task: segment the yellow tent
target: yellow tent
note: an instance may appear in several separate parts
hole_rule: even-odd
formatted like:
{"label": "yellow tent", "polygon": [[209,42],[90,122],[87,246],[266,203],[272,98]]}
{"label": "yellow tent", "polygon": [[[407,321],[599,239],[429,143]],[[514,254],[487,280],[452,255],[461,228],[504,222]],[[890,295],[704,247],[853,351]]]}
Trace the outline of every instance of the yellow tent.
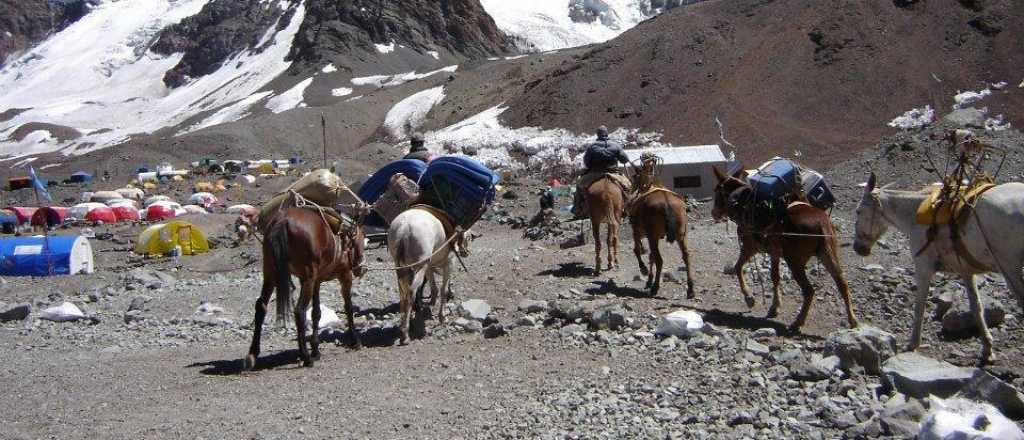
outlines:
{"label": "yellow tent", "polygon": [[272,163],[263,163],[259,165],[257,169],[260,174],[276,174],[276,171]]}
{"label": "yellow tent", "polygon": [[134,252],[141,255],[154,256],[161,256],[169,253],[178,246],[181,250],[181,255],[193,255],[206,252],[210,249],[208,242],[202,230],[192,224],[182,221],[172,221],[167,223],[150,226],[137,236]]}

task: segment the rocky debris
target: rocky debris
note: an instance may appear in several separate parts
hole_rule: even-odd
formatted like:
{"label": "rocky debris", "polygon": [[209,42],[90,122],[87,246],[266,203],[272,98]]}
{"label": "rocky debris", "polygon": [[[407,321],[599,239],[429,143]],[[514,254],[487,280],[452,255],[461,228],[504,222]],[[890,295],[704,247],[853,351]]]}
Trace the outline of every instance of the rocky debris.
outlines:
{"label": "rocky debris", "polygon": [[686,310],[678,310],[662,317],[654,333],[667,336],[673,336],[685,338],[700,333],[704,326],[702,316],[697,312]]}
{"label": "rocky debris", "polygon": [[146,321],[148,318],[142,310],[128,310],[123,317],[125,324],[129,324],[141,322]]}
{"label": "rocky debris", "polygon": [[517,308],[518,310],[528,314],[541,313],[547,312],[549,306],[547,302],[539,300],[523,299],[518,304]]}
{"label": "rocky debris", "polygon": [[490,304],[483,300],[477,299],[471,299],[459,303],[458,314],[464,318],[484,322],[492,310]]}
{"label": "rocky debris", "polygon": [[756,341],[752,339],[748,339],[744,345],[744,349],[749,352],[762,357],[766,357],[770,354],[771,350],[769,347]]}
{"label": "rocky debris", "polygon": [[138,285],[153,290],[166,288],[171,289],[175,287],[177,280],[175,277],[162,271],[151,269],[137,268],[127,274],[126,282],[130,286]]}
{"label": "rocky debris", "polygon": [[813,354],[810,359],[803,357],[797,358],[789,364],[790,377],[798,381],[809,381],[811,382],[825,380],[832,377],[833,372],[839,369],[839,358],[834,356],[824,357],[817,354]]}
{"label": "rocky debris", "polygon": [[[941,322],[943,331],[950,334],[963,334],[978,330],[974,316],[966,302],[958,302],[942,316]],[[1005,307],[999,300],[991,299],[983,299],[982,302],[984,310],[984,315],[987,327],[992,328],[1001,326],[1005,321],[1007,312]]]}
{"label": "rocky debris", "polygon": [[760,328],[755,331],[752,335],[753,339],[762,340],[769,339],[777,336],[777,331],[773,328]]}
{"label": "rocky debris", "polygon": [[942,122],[958,127],[985,129],[986,113],[974,107],[966,107],[968,108],[957,109],[942,117]]}
{"label": "rocky debris", "polygon": [[152,299],[151,297],[143,295],[140,295],[133,297],[129,304],[127,311],[144,311],[148,309],[147,305]]}
{"label": "rocky debris", "polygon": [[921,440],[978,439],[1024,440],[1024,433],[1018,425],[1008,419],[995,408],[990,405],[957,398],[943,400],[932,398],[931,403],[932,410],[921,423],[917,438]]}
{"label": "rocky debris", "polygon": [[843,329],[830,334],[827,339],[824,352],[826,356],[835,355],[840,359],[840,367],[846,372],[857,372],[862,370],[869,374],[880,374],[882,370],[882,363],[897,352],[895,337],[889,333],[874,327],[863,325],[855,329]]}
{"label": "rocky debris", "polygon": [[995,377],[983,370],[977,369],[971,380],[964,385],[954,397],[986,402],[994,406],[1004,414],[1016,420],[1024,419],[1024,395],[1015,387]]}
{"label": "rocky debris", "polygon": [[927,411],[923,404],[917,399],[907,399],[903,394],[896,394],[886,401],[881,413],[880,420],[883,429],[886,435],[902,438],[912,438],[916,436],[919,430],[920,420],[923,418]]}
{"label": "rocky debris", "polygon": [[882,367],[882,374],[883,382],[886,386],[910,397],[923,398],[932,395],[943,397],[950,397],[965,386],[972,378],[977,370],[973,368],[959,367],[946,362],[937,360],[912,352],[907,352],[892,357],[885,361]]}
{"label": "rocky debris", "polygon": [[75,321],[86,318],[86,316],[79,307],[69,302],[64,302],[57,306],[53,306],[43,310],[40,314],[40,319],[57,322],[64,322]]}
{"label": "rocky debris", "polygon": [[484,337],[489,339],[496,338],[507,335],[507,332],[503,325],[496,323],[483,328],[482,332]]}
{"label": "rocky debris", "polygon": [[460,317],[454,320],[453,323],[454,326],[464,332],[469,333],[479,333],[483,331],[483,326],[480,321],[468,319]]}
{"label": "rocky debris", "polygon": [[550,302],[548,312],[550,316],[554,318],[572,322],[582,319],[585,311],[581,305],[571,301],[559,300]]}
{"label": "rocky debris", "polygon": [[591,330],[609,330],[616,331],[626,327],[628,324],[628,313],[622,305],[616,304],[610,304],[599,307],[590,314],[589,322]]}
{"label": "rocky debris", "polygon": [[23,303],[24,304],[6,305],[0,306],[0,322],[13,321],[18,321],[26,319],[30,314],[32,309],[31,304]]}

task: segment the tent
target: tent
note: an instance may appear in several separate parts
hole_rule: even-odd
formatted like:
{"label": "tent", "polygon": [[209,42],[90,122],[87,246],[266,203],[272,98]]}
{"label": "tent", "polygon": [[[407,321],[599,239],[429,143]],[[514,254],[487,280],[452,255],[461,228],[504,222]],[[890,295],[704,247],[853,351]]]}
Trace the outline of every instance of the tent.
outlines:
{"label": "tent", "polygon": [[13,212],[17,219],[19,225],[29,223],[33,215],[38,208],[32,207],[8,207],[7,210]]}
{"label": "tent", "polygon": [[202,206],[190,204],[189,205],[185,205],[181,208],[188,214],[208,214],[209,212]]}
{"label": "tent", "polygon": [[156,195],[148,198],[144,201],[144,206],[148,208],[150,206],[156,203],[161,202],[169,202],[172,200],[170,197],[162,195]]}
{"label": "tent", "polygon": [[0,276],[39,276],[62,275],[85,273],[92,273],[94,269],[93,255],[90,243],[86,238],[79,236],[50,236],[48,237],[14,237],[0,240]]}
{"label": "tent", "polygon": [[106,203],[107,206],[112,208],[120,206],[126,206],[131,207],[137,209],[139,204],[134,200],[128,199],[114,199],[116,200],[111,200]]}
{"label": "tent", "polygon": [[115,215],[118,221],[140,221],[140,214],[138,209],[132,206],[124,205],[118,205],[110,208]]}
{"label": "tent", "polygon": [[142,200],[144,197],[144,193],[141,189],[137,188],[125,187],[116,190],[116,192],[126,199],[138,200]]}
{"label": "tent", "polygon": [[251,205],[245,204],[237,204],[239,205],[234,205],[227,208],[226,212],[230,214],[240,214],[248,212],[257,209]]}
{"label": "tent", "polygon": [[83,171],[78,171],[80,172],[73,173],[70,177],[69,181],[72,183],[88,183],[93,180],[93,176],[90,174]]}
{"label": "tent", "polygon": [[111,208],[105,206],[92,209],[87,213],[86,218],[88,222],[100,224],[109,224],[116,223],[118,220],[117,216]]}
{"label": "tent", "polygon": [[181,255],[193,255],[206,252],[210,249],[208,242],[202,230],[192,224],[181,221],[172,221],[167,223],[150,226],[137,236],[134,252],[141,255],[154,256],[163,256],[179,246]]}
{"label": "tent", "polygon": [[60,225],[63,223],[68,213],[68,208],[62,207],[44,207],[38,209],[33,215],[31,219],[31,224],[34,226],[41,226],[52,227]]}
{"label": "tent", "polygon": [[212,194],[208,192],[198,192],[191,195],[187,203],[202,206],[207,209],[212,205],[218,203],[217,197]]}
{"label": "tent", "polygon": [[242,161],[232,160],[226,160],[224,163],[224,170],[229,173],[241,173],[243,169],[244,165]]}
{"label": "tent", "polygon": [[9,189],[12,191],[20,189],[28,188],[32,188],[32,180],[28,177],[11,177],[8,181],[9,185]]}
{"label": "tent", "polygon": [[123,196],[119,193],[115,191],[99,191],[92,194],[87,201],[91,202],[106,203],[112,200],[123,199]]}
{"label": "tent", "polygon": [[4,233],[14,233],[18,224],[18,220],[16,215],[12,211],[6,210],[2,210],[0,213],[0,230]]}
{"label": "tent", "polygon": [[146,221],[160,221],[176,217],[178,215],[177,210],[169,204],[156,203],[150,206],[146,210]]}
{"label": "tent", "polygon": [[107,208],[105,204],[93,202],[87,202],[75,205],[70,208],[67,214],[66,218],[77,220],[86,220],[89,212],[98,208]]}

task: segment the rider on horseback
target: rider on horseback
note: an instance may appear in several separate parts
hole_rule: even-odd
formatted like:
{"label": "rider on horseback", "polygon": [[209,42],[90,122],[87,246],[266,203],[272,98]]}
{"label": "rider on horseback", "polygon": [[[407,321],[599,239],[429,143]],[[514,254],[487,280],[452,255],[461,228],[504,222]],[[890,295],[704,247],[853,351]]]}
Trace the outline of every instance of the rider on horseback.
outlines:
{"label": "rider on horseback", "polygon": [[624,195],[629,193],[632,185],[628,178],[622,174],[618,166],[619,162],[623,164],[630,162],[619,143],[609,140],[608,135],[608,129],[604,126],[600,126],[597,130],[597,140],[588,147],[584,155],[584,161],[585,169],[577,184],[572,211],[576,219],[586,218],[587,212],[583,194],[591,184],[605,176],[609,176],[622,188]]}

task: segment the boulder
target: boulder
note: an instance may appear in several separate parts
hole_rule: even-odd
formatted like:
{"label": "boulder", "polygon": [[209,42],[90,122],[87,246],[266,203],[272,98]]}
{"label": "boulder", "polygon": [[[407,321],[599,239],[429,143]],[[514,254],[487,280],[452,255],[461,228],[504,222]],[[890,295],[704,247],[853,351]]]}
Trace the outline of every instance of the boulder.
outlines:
{"label": "boulder", "polygon": [[767,357],[771,351],[769,347],[754,340],[751,339],[746,341],[744,348],[748,351],[759,356],[763,357]]}
{"label": "boulder", "polygon": [[942,122],[956,127],[973,128],[984,128],[985,124],[986,116],[985,112],[973,107],[966,108],[955,110],[943,117]]}
{"label": "boulder", "polygon": [[856,372],[862,369],[869,374],[880,374],[882,363],[897,352],[896,341],[895,337],[889,333],[874,327],[863,325],[854,329],[846,329],[835,332],[828,336],[825,347],[825,355],[836,355],[840,361],[840,367],[846,372]]}
{"label": "boulder", "polygon": [[971,400],[987,402],[995,407],[1008,417],[1017,420],[1024,420],[1024,395],[1015,387],[995,377],[983,370],[977,369],[971,380],[964,385],[954,397],[959,397]]}
{"label": "boulder", "polygon": [[[944,332],[951,334],[963,334],[978,330],[974,316],[970,309],[969,305],[964,303],[958,303],[945,313],[942,318],[942,327]],[[998,327],[1005,322],[1006,314],[1006,309],[1000,301],[992,299],[983,299],[984,314],[986,325],[990,328]]]}
{"label": "boulder", "polygon": [[492,324],[482,329],[483,337],[488,339],[495,338],[507,335],[506,329],[500,324]]}
{"label": "boulder", "polygon": [[697,312],[686,310],[678,310],[662,317],[655,331],[656,334],[668,336],[687,337],[700,333],[704,326],[702,316]]}
{"label": "boulder", "polygon": [[911,397],[922,398],[932,395],[945,398],[953,395],[963,388],[974,376],[977,369],[956,366],[943,361],[935,360],[913,352],[902,353],[887,360],[882,366],[882,382],[887,386]]}
{"label": "boulder", "polygon": [[555,318],[570,321],[574,321],[584,317],[584,310],[582,306],[576,303],[569,301],[553,301],[549,303],[550,307],[548,311],[549,315]]}
{"label": "boulder", "polygon": [[483,327],[480,321],[463,318],[459,317],[453,323],[453,325],[465,332],[470,333],[479,333],[483,331]]}
{"label": "boulder", "polygon": [[884,407],[881,414],[880,421],[884,431],[887,435],[899,438],[912,438],[916,436],[919,430],[920,421],[926,413],[926,410],[919,400],[913,399],[906,401],[903,399],[892,398]]}
{"label": "boulder", "polygon": [[542,313],[547,311],[549,307],[547,302],[539,300],[524,299],[519,302],[517,308],[521,311],[528,314],[537,313]]}
{"label": "boulder", "polygon": [[590,328],[593,330],[618,330],[627,326],[627,311],[620,305],[614,304],[601,307],[592,312],[590,319]]}
{"label": "boulder", "polygon": [[[328,328],[339,328],[344,326],[343,322],[336,312],[332,309],[321,303],[320,308],[321,316],[318,325],[318,330]],[[207,308],[215,307],[221,311],[219,312],[214,311],[204,313],[204,315],[212,317],[217,316],[223,313],[223,309],[215,306],[211,306]],[[312,306],[306,312],[307,325],[312,327]]]}
{"label": "boulder", "polygon": [[491,312],[492,308],[486,301],[478,299],[472,299],[461,302],[459,306],[459,315],[467,319],[479,321],[484,321]]}
{"label": "boulder", "polygon": [[146,304],[153,298],[143,295],[138,295],[140,296],[133,297],[129,304],[127,311],[143,311],[147,309]]}
{"label": "boulder", "polygon": [[789,369],[791,378],[798,381],[818,381],[825,380],[831,377],[832,371],[825,366],[820,357],[808,359],[802,357],[791,362]]}
{"label": "boulder", "polygon": [[1024,431],[1012,421],[1007,418],[991,405],[958,398],[944,400],[931,398],[931,411],[922,422],[917,437],[921,440],[973,439],[1024,440]]}
{"label": "boulder", "polygon": [[777,331],[773,328],[760,328],[755,331],[752,336],[755,339],[760,340],[769,339],[777,336]]}
{"label": "boulder", "polygon": [[23,304],[9,305],[4,305],[0,310],[0,322],[25,320],[30,314],[32,308],[30,304],[24,303]]}
{"label": "boulder", "polygon": [[58,322],[63,322],[74,321],[85,318],[85,314],[75,305],[69,302],[63,302],[62,304],[44,309],[40,314],[40,318],[46,320]]}
{"label": "boulder", "polygon": [[177,281],[175,277],[162,271],[142,268],[138,268],[129,272],[127,276],[130,283],[139,284],[149,289],[173,288]]}

